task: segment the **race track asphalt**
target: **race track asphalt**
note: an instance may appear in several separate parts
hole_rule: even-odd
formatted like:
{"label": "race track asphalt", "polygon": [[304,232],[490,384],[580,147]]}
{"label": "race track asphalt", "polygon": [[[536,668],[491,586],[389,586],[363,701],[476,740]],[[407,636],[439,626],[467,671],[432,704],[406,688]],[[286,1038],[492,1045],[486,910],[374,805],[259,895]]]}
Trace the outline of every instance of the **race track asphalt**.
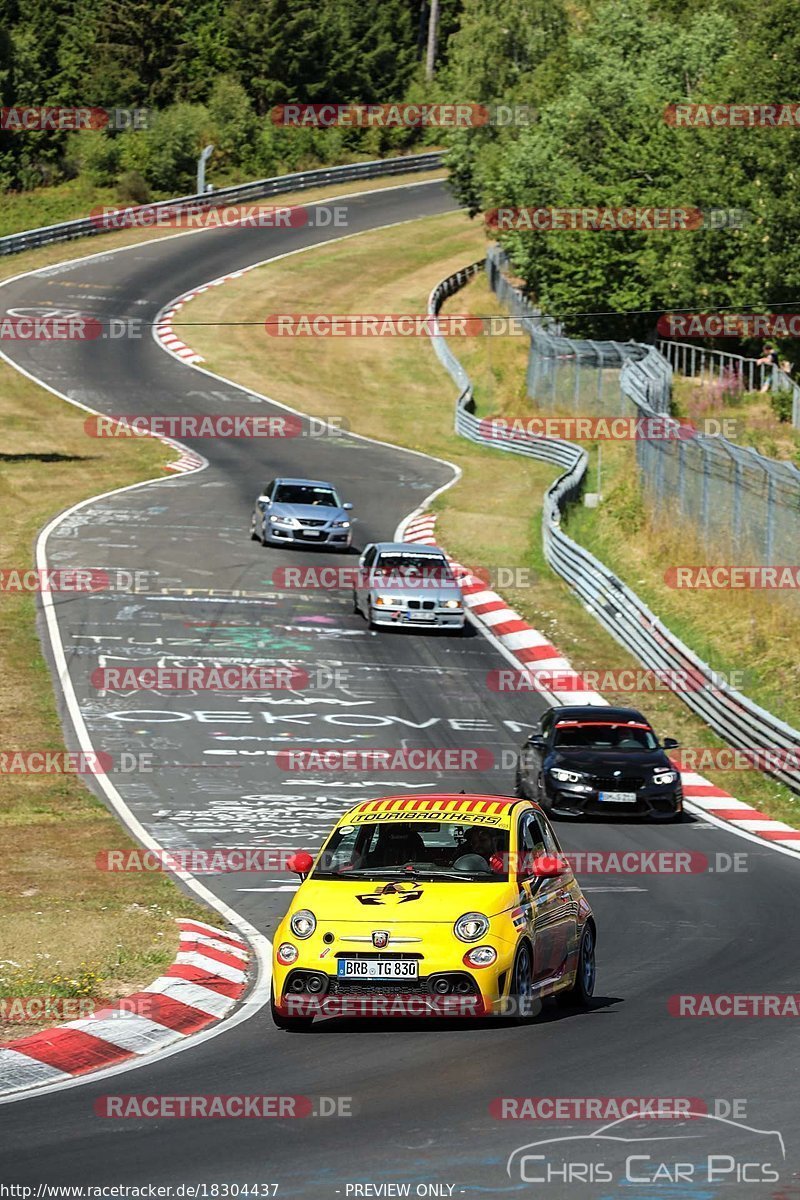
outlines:
{"label": "race track asphalt", "polygon": [[[114,1077],[0,1106],[0,1182],[7,1184],[279,1184],[278,1196],[319,1198],[390,1193],[355,1191],[356,1185],[410,1184],[410,1194],[496,1195],[510,1190],[533,1196],[772,1197],[779,1185],[769,1182],[624,1184],[532,1183],[533,1167],[506,1173],[506,1158],[525,1142],[594,1131],[603,1121],[558,1124],[494,1119],[489,1109],[493,1097],[690,1097],[757,1130],[781,1130],[786,1148],[780,1184],[790,1184],[800,1164],[800,1115],[796,1101],[796,1039],[790,1019],[677,1019],[668,1012],[668,997],[682,993],[785,993],[794,990],[798,957],[796,860],[695,819],[672,827],[590,822],[557,826],[565,850],[685,850],[704,853],[712,869],[696,874],[582,875],[599,927],[597,996],[591,1012],[569,1012],[547,1004],[536,1023],[521,1027],[508,1023],[324,1022],[302,1035],[276,1031],[267,1009],[209,1041]],[[136,818],[167,849],[249,846],[314,850],[337,815],[354,801],[401,790],[424,795],[433,782],[425,775],[373,772],[366,777],[282,771],[276,752],[298,746],[488,748],[499,765],[490,771],[444,773],[435,788],[509,793],[513,774],[505,762],[542,711],[536,697],[490,692],[485,677],[505,662],[482,636],[370,633],[345,592],[281,587],[272,576],[278,566],[355,562],[319,551],[267,551],[247,536],[251,506],[260,484],[278,474],[330,478],[354,505],[356,543],[391,538],[400,520],[453,476],[446,463],[345,436],[189,441],[210,466],[90,503],[58,525],[48,539],[49,564],[151,571],[146,590],[132,594],[60,595],[55,609],[74,691],[96,751],[152,755],[153,771],[113,772],[113,783]],[[47,269],[0,287],[0,310],[56,309],[151,321],[172,298],[222,274],[336,236],[340,231],[308,227],[203,231]],[[71,399],[106,413],[281,413],[259,397],[204,375],[166,355],[150,337],[5,346],[11,360]],[[301,694],[103,694],[91,685],[91,673],[101,665],[226,659],[298,663],[316,684]],[[115,1120],[94,1115],[95,1099],[120,1094],[244,1093],[348,1097],[353,1116],[262,1120]],[[349,234],[454,208],[444,185],[426,183],[349,198]],[[286,907],[291,878],[277,872],[204,876],[204,884],[269,936]],[[680,1123],[681,1137],[707,1125],[708,1139],[679,1149],[683,1164],[709,1152],[763,1162],[767,1138],[717,1122]],[[674,1163],[677,1153],[648,1143],[642,1153]],[[64,712],[68,745],[77,745],[70,715]],[[409,235],[426,237],[424,222]]]}

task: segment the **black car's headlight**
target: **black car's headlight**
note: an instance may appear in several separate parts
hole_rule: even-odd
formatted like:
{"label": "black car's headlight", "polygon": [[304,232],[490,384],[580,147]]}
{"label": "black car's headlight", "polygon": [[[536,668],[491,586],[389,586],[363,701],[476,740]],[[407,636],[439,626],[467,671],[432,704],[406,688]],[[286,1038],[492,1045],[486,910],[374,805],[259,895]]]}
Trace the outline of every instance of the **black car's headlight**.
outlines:
{"label": "black car's headlight", "polygon": [[653,774],[652,781],[654,785],[667,785],[674,784],[678,778],[678,773],[673,770],[669,770],[661,768],[656,768]]}
{"label": "black car's headlight", "polygon": [[577,783],[584,782],[586,777],[583,773],[566,770],[566,769],[554,767],[550,769],[550,773],[558,782],[569,783]]}

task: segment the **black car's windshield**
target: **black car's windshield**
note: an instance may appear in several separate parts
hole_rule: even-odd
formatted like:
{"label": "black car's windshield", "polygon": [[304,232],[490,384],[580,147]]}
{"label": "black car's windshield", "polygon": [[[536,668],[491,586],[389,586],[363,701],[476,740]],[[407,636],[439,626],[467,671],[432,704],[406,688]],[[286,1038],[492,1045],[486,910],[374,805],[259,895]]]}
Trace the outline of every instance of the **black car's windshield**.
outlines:
{"label": "black car's windshield", "polygon": [[273,498],[274,503],[316,505],[330,507],[339,507],[338,499],[332,489],[327,488],[296,484],[281,484],[276,489]]}
{"label": "black car's windshield", "polygon": [[509,830],[492,825],[448,820],[423,822],[391,821],[340,826],[335,830],[323,852],[313,873],[315,878],[341,879],[371,877],[391,879],[426,879],[461,881],[466,880],[495,882],[508,879]]}
{"label": "black car's windshield", "polygon": [[638,722],[616,722],[605,720],[599,721],[560,721],[556,723],[553,741],[554,748],[561,750],[572,749],[627,751],[635,751],[652,750],[658,747],[658,740],[650,727]]}

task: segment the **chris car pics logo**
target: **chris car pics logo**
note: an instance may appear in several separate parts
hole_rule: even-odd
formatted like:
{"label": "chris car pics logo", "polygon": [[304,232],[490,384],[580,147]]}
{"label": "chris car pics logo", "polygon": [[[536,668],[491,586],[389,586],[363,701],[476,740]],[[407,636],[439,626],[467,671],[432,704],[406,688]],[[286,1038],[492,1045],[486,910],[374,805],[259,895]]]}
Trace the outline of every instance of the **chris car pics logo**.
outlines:
{"label": "chris car pics logo", "polygon": [[664,1123],[648,1114],[634,1114],[603,1125],[591,1133],[539,1139],[515,1149],[508,1157],[506,1170],[510,1179],[528,1185],[581,1185],[581,1196],[607,1196],[609,1185],[658,1189],[699,1189],[737,1185],[736,1196],[742,1184],[753,1187],[780,1183],[786,1157],[784,1141],[780,1131],[760,1129],[735,1121],[701,1112],[685,1113],[685,1120],[676,1120],[674,1112],[664,1112]]}

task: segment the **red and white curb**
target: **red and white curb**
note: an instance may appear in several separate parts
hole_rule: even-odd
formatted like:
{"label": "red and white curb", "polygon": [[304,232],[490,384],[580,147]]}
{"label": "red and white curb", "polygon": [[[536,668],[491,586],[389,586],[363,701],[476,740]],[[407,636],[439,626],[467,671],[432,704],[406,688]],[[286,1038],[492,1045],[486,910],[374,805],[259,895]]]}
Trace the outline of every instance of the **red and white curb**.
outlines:
{"label": "red and white curb", "polygon": [[250,952],[242,937],[201,921],[179,920],[180,936],[178,956],[171,967],[145,989],[128,996],[118,1005],[110,1005],[85,1018],[75,1020],[9,1043],[0,1043],[0,1094],[64,1080],[159,1050],[220,1020],[234,1008],[246,989]]}
{"label": "red and white curb", "polygon": [[204,358],[190,347],[175,334],[172,322],[186,304],[211,288],[240,277],[253,268],[249,267],[224,275],[197,288],[184,293],[174,300],[169,308],[160,313],[154,331],[156,339],[165,350],[181,361],[191,364],[205,362]]}
{"label": "red and white curb", "polygon": [[[461,564],[449,559],[462,588],[465,604],[471,616],[485,628],[524,668],[557,673],[561,676],[573,674],[579,683],[579,674],[549,641],[525,621],[496,593],[487,588],[484,582]],[[785,823],[774,819],[738,799],[695,772],[681,772],[682,788],[685,800],[700,813],[729,823],[740,830],[787,849],[800,851],[800,831]],[[435,514],[424,513],[412,518],[404,527],[403,540],[435,545]],[[578,688],[564,692],[543,688],[560,703],[602,705],[608,703],[602,695],[592,690]]]}
{"label": "red and white curb", "polygon": [[163,442],[178,451],[178,459],[164,465],[164,469],[179,473],[190,473],[207,465],[207,460],[200,455],[184,446],[180,443],[168,438],[160,438]]}

